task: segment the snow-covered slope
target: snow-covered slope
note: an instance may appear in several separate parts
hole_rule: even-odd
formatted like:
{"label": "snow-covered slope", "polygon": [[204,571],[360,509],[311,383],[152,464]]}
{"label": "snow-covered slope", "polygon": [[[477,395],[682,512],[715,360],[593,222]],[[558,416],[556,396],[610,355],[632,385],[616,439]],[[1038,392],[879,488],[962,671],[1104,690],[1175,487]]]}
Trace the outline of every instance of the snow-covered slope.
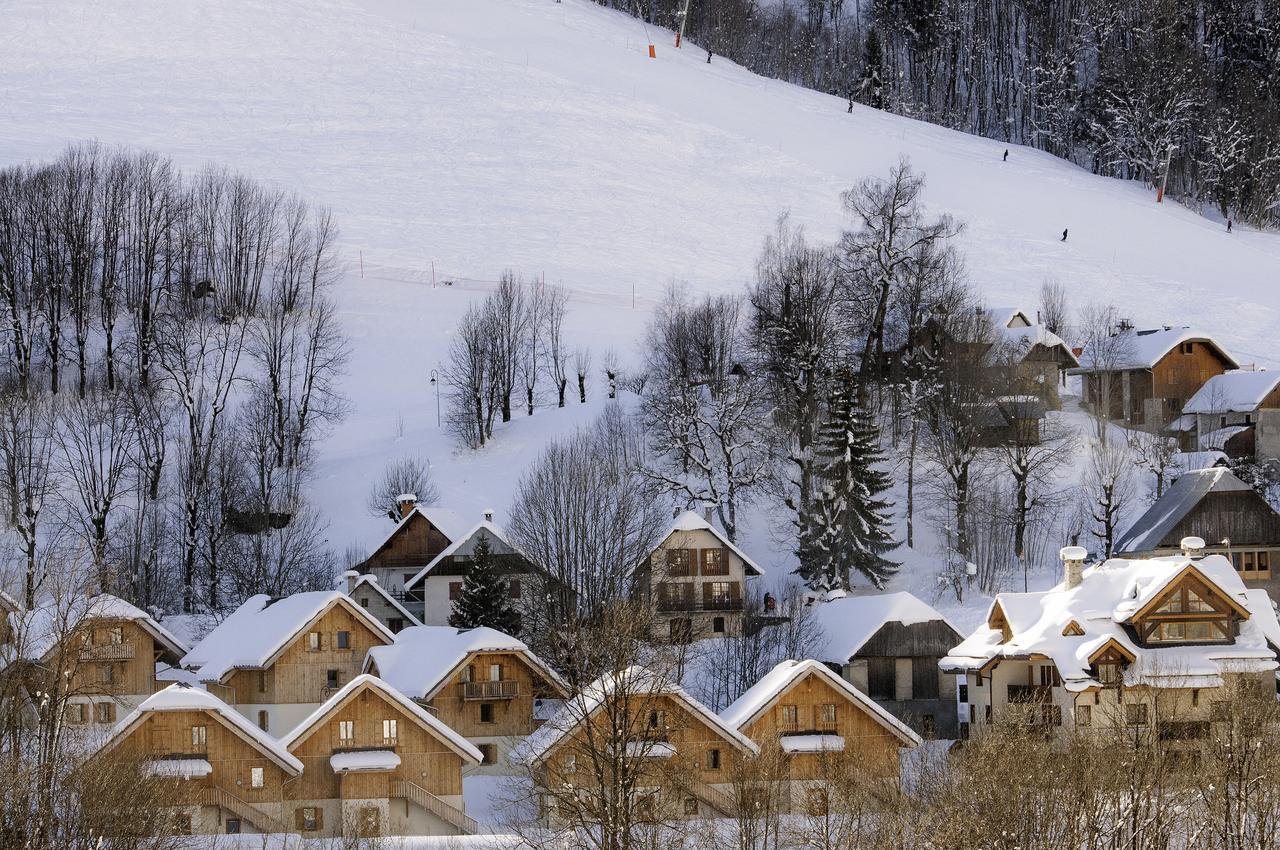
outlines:
{"label": "snow-covered slope", "polygon": [[[439,366],[456,316],[507,266],[573,288],[573,343],[630,354],[647,308],[674,278],[706,290],[729,290],[749,279],[762,238],[783,209],[824,240],[844,225],[838,194],[862,176],[883,174],[903,155],[928,176],[927,200],[969,223],[963,239],[970,273],[993,302],[1032,306],[1042,278],[1055,275],[1077,299],[1113,299],[1138,323],[1194,323],[1218,335],[1240,361],[1275,365],[1273,330],[1280,316],[1280,235],[1234,232],[1174,204],[1157,205],[1143,186],[1098,178],[1044,154],[1016,147],[1002,163],[1004,145],[863,108],[849,114],[843,101],[757,77],[693,48],[673,50],[670,35],[580,0],[50,0],[40,3],[0,0],[0,162],[53,157],[68,141],[89,139],[156,147],[190,168],[215,160],[297,191],[336,210],[350,267],[339,294],[355,350],[347,388],[357,410],[327,445],[315,496],[332,522],[331,544],[371,543],[387,530],[360,509],[367,484],[391,454],[426,454],[436,462],[446,500],[468,512],[507,507],[518,471],[550,435],[587,418],[602,402],[539,415],[504,432],[499,444],[477,456],[454,457],[436,424],[430,370]],[[760,554],[769,535],[751,534]],[[460,285],[431,288],[432,277]],[[647,58],[650,34],[658,59]]]}

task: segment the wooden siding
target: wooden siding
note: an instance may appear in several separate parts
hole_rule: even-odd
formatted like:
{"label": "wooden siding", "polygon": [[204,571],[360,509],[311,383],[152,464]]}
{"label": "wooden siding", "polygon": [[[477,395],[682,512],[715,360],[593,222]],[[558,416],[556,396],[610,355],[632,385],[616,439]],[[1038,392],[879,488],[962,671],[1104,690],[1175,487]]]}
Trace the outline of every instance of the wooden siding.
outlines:
{"label": "wooden siding", "polygon": [[[854,657],[928,657],[939,658],[947,656],[951,650],[964,639],[947,623],[941,619],[908,625],[897,622],[885,623],[858,651]],[[835,659],[845,664],[853,659]]]}
{"label": "wooden siding", "polygon": [[[813,673],[808,673],[785,690],[762,715],[746,727],[745,733],[763,749],[778,746],[783,734],[822,733],[839,735],[845,739],[845,755],[852,755],[872,773],[883,776],[898,774],[900,740],[869,715],[867,709]],[[823,756],[818,753],[797,753],[789,756],[789,777],[794,780],[818,779],[824,775],[821,763]],[[829,704],[836,705],[836,720],[834,724],[822,721],[822,707]],[[795,706],[797,720],[793,725],[784,721],[783,706]]]}
{"label": "wooden siding", "polygon": [[[327,688],[328,670],[338,670],[338,686],[343,685],[359,674],[368,651],[372,647],[385,645],[389,642],[341,604],[334,604],[315,621],[302,630],[287,646],[267,670],[238,670],[227,679],[228,696],[223,697],[236,704],[295,704],[320,703],[332,695]],[[308,635],[312,631],[324,635],[324,648],[319,651],[309,650]],[[349,649],[337,649],[337,634],[342,631],[349,633]]]}
{"label": "wooden siding", "polygon": [[1192,341],[1190,354],[1183,353],[1181,345],[1175,347],[1156,363],[1152,371],[1153,380],[1152,397],[1167,399],[1171,408],[1176,408],[1171,417],[1180,414],[1182,408],[1209,378],[1225,372],[1229,365],[1221,356],[1215,348],[1203,341]]}
{"label": "wooden siding", "polygon": [[[310,735],[292,747],[291,751],[304,765],[304,773],[291,790],[291,799],[316,800],[347,798],[386,798],[390,780],[408,780],[440,797],[462,795],[462,759],[426,729],[402,707],[372,688],[364,688],[322,719]],[[391,749],[400,756],[401,764],[394,771],[342,777],[334,773],[329,761],[333,753],[364,749]],[[383,739],[383,720],[397,720],[397,738],[393,744]],[[353,721],[354,741],[344,743],[339,737],[339,721]]]}
{"label": "wooden siding", "polygon": [[[554,689],[544,684],[540,675],[520,656],[514,653],[485,652],[472,654],[452,675],[447,683],[429,703],[440,720],[466,738],[521,737],[530,734],[534,726],[533,715],[534,700],[537,696],[554,694]],[[462,693],[463,678],[467,666],[473,669],[472,682],[489,682],[489,666],[494,663],[502,664],[502,680],[514,682],[518,695],[512,699],[472,700],[464,699]],[[492,705],[494,722],[482,724],[480,717],[482,703]]]}
{"label": "wooden siding", "polygon": [[[158,649],[151,635],[133,620],[94,619],[72,633],[62,653],[56,651],[50,662],[57,664],[60,653],[62,666],[72,675],[68,693],[79,695],[102,695],[106,696],[149,695],[155,691],[155,671]],[[113,643],[113,629],[119,629],[121,638],[119,644]]]}
{"label": "wooden siding", "polygon": [[1209,492],[1160,542],[1161,547],[1178,548],[1183,537],[1198,536],[1215,546],[1224,538],[1230,539],[1232,548],[1246,548],[1254,546],[1270,546],[1280,544],[1280,515],[1255,491]]}
{"label": "wooden siding", "polygon": [[425,566],[432,559],[450,545],[452,541],[422,514],[415,512],[395,530],[391,537],[367,559],[355,568],[364,573],[377,568],[393,569]]}

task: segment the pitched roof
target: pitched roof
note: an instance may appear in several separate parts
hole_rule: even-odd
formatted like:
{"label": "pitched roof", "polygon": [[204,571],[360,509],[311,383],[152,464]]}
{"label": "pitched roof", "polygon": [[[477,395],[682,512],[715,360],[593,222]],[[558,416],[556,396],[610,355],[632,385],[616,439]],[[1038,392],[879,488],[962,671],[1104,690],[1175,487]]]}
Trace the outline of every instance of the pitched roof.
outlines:
{"label": "pitched roof", "polygon": [[920,744],[922,740],[916,733],[882,707],[823,664],[815,660],[808,659],[801,661],[789,660],[781,662],[723,711],[720,715],[729,726],[741,730],[754,721],[793,685],[809,675],[817,676],[864,710],[879,724],[905,744],[912,746]]}
{"label": "pitched roof", "polygon": [[132,621],[143,629],[176,661],[188,652],[186,645],[147,613],[128,602],[110,594],[100,594],[95,596],[79,596],[66,603],[47,602],[27,611],[18,610],[10,614],[11,622],[19,637],[19,643],[16,648],[25,660],[40,660],[47,656],[59,639],[63,638],[85,621],[98,619]]}
{"label": "pitched roof", "polygon": [[[1270,672],[1278,668],[1270,642],[1280,635],[1268,597],[1248,592],[1230,562],[1217,554],[1192,559],[1181,555],[1140,559],[1114,558],[1084,570],[1080,584],[1068,589],[1063,583],[1045,592],[997,595],[994,605],[1017,614],[1008,618],[1013,636],[1006,642],[1001,631],[984,623],[941,660],[942,669],[953,672],[978,669],[1005,658],[1047,657],[1055,664],[1067,690],[1077,692],[1100,686],[1091,669],[1091,658],[1111,642],[1136,660],[1125,673],[1126,684],[1159,687],[1212,687],[1221,684],[1222,672]],[[1243,615],[1232,644],[1193,644],[1141,647],[1130,636],[1128,623],[1180,579],[1193,575]],[[1065,627],[1074,621],[1081,633]]]}
{"label": "pitched roof", "polygon": [[1231,370],[1209,378],[1184,406],[1183,412],[1187,414],[1209,414],[1233,412],[1253,412],[1280,384],[1280,371],[1253,371]]}
{"label": "pitched roof", "polygon": [[453,541],[449,546],[438,554],[425,566],[404,584],[406,589],[414,587],[428,575],[435,567],[446,559],[452,557],[476,535],[482,532],[501,542],[505,546],[513,550],[517,549],[509,540],[501,528],[487,520],[482,520],[464,533],[452,539]]}
{"label": "pitched roof", "polygon": [[373,675],[362,674],[355,677],[280,739],[281,746],[290,749],[305,740],[324,718],[339,708],[359,692],[370,689],[377,692],[396,704],[466,761],[479,764],[484,758],[478,749],[458,733],[388,683]]}
{"label": "pitched roof", "polygon": [[458,629],[447,626],[416,626],[401,630],[390,645],[372,648],[366,657],[364,669],[370,671],[376,668],[378,675],[400,691],[416,699],[429,700],[439,692],[472,654],[479,652],[510,652],[520,656],[564,696],[568,696],[568,687],[561,677],[535,654],[521,640],[491,628]]}
{"label": "pitched roof", "polygon": [[[355,591],[363,586],[382,597],[384,601],[393,607],[412,625],[421,625],[421,621],[385,590],[378,581],[375,574],[356,574],[355,581],[346,595],[354,599]],[[356,572],[350,570],[348,574]]]}
{"label": "pitched roof", "polygon": [[759,576],[764,575],[764,570],[742,550],[733,543],[721,531],[695,511],[687,510],[677,516],[662,536],[660,545],[678,533],[686,532],[705,531],[709,532],[743,561],[745,572],[749,575]]}
{"label": "pitched roof", "polygon": [[131,731],[149,715],[163,712],[200,711],[212,714],[236,734],[272,760],[288,773],[298,776],[303,770],[302,762],[288,752],[283,744],[255,725],[233,708],[206,690],[182,684],[174,684],[149,697],[112,729],[100,752],[105,752],[123,741]]}
{"label": "pitched roof", "polygon": [[508,758],[514,763],[532,765],[538,763],[558,744],[594,715],[613,693],[663,695],[673,698],[741,751],[753,754],[760,752],[756,744],[690,695],[676,683],[639,665],[633,665],[619,672],[604,675],[567,700],[558,712],[512,750]]}
{"label": "pitched roof", "polygon": [[1132,329],[1122,331],[1116,335],[1124,338],[1112,344],[1111,351],[1117,355],[1115,363],[1094,364],[1094,355],[1086,348],[1079,359],[1081,364],[1080,372],[1088,372],[1100,368],[1107,370],[1151,369],[1166,355],[1183,342],[1200,341],[1214,348],[1231,369],[1237,367],[1237,363],[1222,345],[1208,335],[1189,327],[1162,327],[1164,328],[1142,330]]}
{"label": "pitched roof", "polygon": [[235,669],[260,669],[268,666],[277,655],[314,620],[335,605],[342,605],[375,633],[390,643],[396,638],[383,624],[340,591],[311,591],[276,599],[263,594],[249,598],[208,635],[182,659],[182,667],[195,670],[201,681],[216,682]]}
{"label": "pitched roof", "polygon": [[452,542],[458,540],[464,533],[468,526],[467,520],[458,512],[444,508],[415,504],[408,514],[401,518],[374,551],[380,551],[394,540],[397,535],[416,517],[422,517]]}
{"label": "pitched roof", "polygon": [[1148,552],[1157,549],[1165,538],[1200,502],[1209,492],[1237,492],[1251,489],[1224,466],[1185,472],[1121,535],[1114,549],[1119,554]]}
{"label": "pitched roof", "polygon": [[810,615],[824,634],[825,645],[822,657],[846,664],[886,623],[895,622],[907,626],[930,621],[942,621],[954,632],[954,628],[938,611],[908,592],[895,592],[856,596],[847,596],[812,605]]}

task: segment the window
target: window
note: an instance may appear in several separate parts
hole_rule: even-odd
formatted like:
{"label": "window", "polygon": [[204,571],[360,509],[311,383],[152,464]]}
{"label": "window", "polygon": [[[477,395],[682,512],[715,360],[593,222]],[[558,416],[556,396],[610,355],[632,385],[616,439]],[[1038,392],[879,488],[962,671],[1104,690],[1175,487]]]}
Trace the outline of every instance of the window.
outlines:
{"label": "window", "polygon": [[563,773],[570,774],[576,773],[576,755],[571,753],[566,755],[563,760]]}
{"label": "window", "polygon": [[489,666],[489,681],[494,682],[502,681],[502,665],[499,663],[491,663]]}
{"label": "window", "polygon": [[835,724],[837,721],[837,708],[836,704],[823,704],[820,709],[820,722],[824,724]]}
{"label": "window", "polygon": [[305,831],[314,831],[319,829],[321,825],[321,820],[320,809],[317,807],[303,807],[298,809],[297,824],[299,828]]}
{"label": "window", "polygon": [[1225,625],[1219,621],[1188,621],[1186,622],[1159,622],[1148,637],[1148,642],[1197,642],[1218,641],[1228,639]]}
{"label": "window", "polygon": [[655,730],[667,730],[669,727],[668,715],[666,711],[658,710],[650,712],[648,724],[649,728]]}
{"label": "window", "polygon": [[480,750],[482,757],[481,764],[492,764],[496,763],[496,746],[493,744],[481,744],[476,747]]}
{"label": "window", "polygon": [[114,675],[114,666],[110,663],[104,663],[100,669],[100,679],[103,684],[113,684],[115,680]]}
{"label": "window", "polygon": [[309,632],[307,638],[309,651],[319,651],[321,648],[320,632]]}
{"label": "window", "polygon": [[510,599],[521,599],[522,589],[520,579],[513,579],[508,582],[508,595]]}
{"label": "window", "polygon": [[807,789],[806,796],[806,808],[810,817],[823,817],[827,815],[828,811],[828,796],[825,788],[816,788],[812,787]]}
{"label": "window", "polygon": [[228,818],[225,822],[225,830],[226,834],[241,834],[241,820],[238,818]]}
{"label": "window", "polygon": [[252,767],[250,771],[250,787],[256,789],[260,789],[264,787],[264,769],[261,767]]}
{"label": "window", "polygon": [[704,586],[709,589],[704,592],[709,595],[709,601],[711,606],[721,608],[728,606],[731,601],[731,586],[729,582],[712,582]]}
{"label": "window", "polygon": [[362,597],[359,599],[359,603],[362,608],[367,609],[369,606],[369,601],[368,597]]}
{"label": "window", "polygon": [[86,707],[85,703],[71,703],[67,705],[67,722],[75,724],[81,724],[86,722]]}
{"label": "window", "polygon": [[384,719],[382,722],[383,736],[384,742],[389,742],[394,743],[398,738],[398,719]]}
{"label": "window", "polygon": [[729,576],[728,562],[723,549],[701,549],[702,574],[708,576]]}
{"label": "window", "polygon": [[935,715],[931,714],[924,714],[922,717],[922,733],[925,738],[930,739],[934,739],[936,732],[936,726]]}
{"label": "window", "polygon": [[338,724],[339,743],[350,745],[354,740],[354,722],[350,720],[340,720]]}
{"label": "window", "polygon": [[992,706],[988,703],[985,707],[984,715],[984,719],[986,723],[992,723]]}
{"label": "window", "polygon": [[326,673],[326,687],[331,689],[339,687],[339,670],[335,669],[329,669]]}
{"label": "window", "polygon": [[1039,682],[1041,686],[1050,687],[1061,686],[1062,682],[1055,665],[1042,665],[1039,669]]}
{"label": "window", "polygon": [[780,715],[779,725],[789,728],[795,728],[798,724],[798,709],[796,705],[790,704],[779,705],[779,717]]}
{"label": "window", "polygon": [[896,673],[894,659],[885,657],[870,657],[868,661],[868,695],[874,699],[883,700],[891,700],[895,699],[896,683]]}
{"label": "window", "polygon": [[960,683],[958,686],[958,702],[963,703],[968,703],[968,687],[967,683]]}
{"label": "window", "polygon": [[1131,703],[1125,705],[1125,710],[1126,724],[1134,726],[1143,726],[1147,724],[1148,720],[1148,706],[1144,703]]}
{"label": "window", "polygon": [[1194,353],[1194,342],[1183,342],[1181,345],[1181,353],[1185,355],[1190,355]]}
{"label": "window", "polygon": [[670,637],[671,644],[686,644],[692,642],[692,622],[691,618],[674,618],[669,621]]}
{"label": "window", "polygon": [[265,710],[259,710],[257,713],[257,720],[259,728],[264,731],[269,731],[269,712]]}
{"label": "window", "polygon": [[708,751],[707,769],[712,770],[719,770],[721,767],[721,751],[717,748],[713,748]]}
{"label": "window", "polygon": [[687,816],[693,816],[698,814],[698,802],[696,798],[692,797],[686,797],[684,800],[684,814]]}
{"label": "window", "polygon": [[712,629],[713,633],[725,633],[726,627],[725,618],[722,616],[715,616],[712,621]]}
{"label": "window", "polygon": [[692,563],[692,549],[666,549],[666,567],[668,576],[693,576]]}
{"label": "window", "polygon": [[394,633],[398,633],[404,629],[404,622],[403,618],[390,618],[388,621],[388,628]]}
{"label": "window", "polygon": [[116,705],[112,702],[100,702],[95,704],[94,709],[96,722],[101,723],[113,723],[116,719]]}
{"label": "window", "polygon": [[203,725],[199,725],[190,727],[191,737],[191,746],[193,752],[207,752],[207,727]]}
{"label": "window", "polygon": [[1119,664],[1112,662],[1104,662],[1097,664],[1098,678],[1103,685],[1109,687],[1118,685],[1121,680],[1121,673]]}
{"label": "window", "polygon": [[336,645],[338,649],[350,649],[350,633],[346,631],[338,631],[336,638]]}
{"label": "window", "polygon": [[450,601],[455,601],[460,598],[462,590],[462,582],[449,582],[449,589],[448,593]]}
{"label": "window", "polygon": [[121,645],[123,642],[123,627],[118,626],[108,629],[108,643],[112,645]]}
{"label": "window", "polygon": [[491,724],[495,722],[494,715],[494,707],[492,703],[481,703],[479,707],[479,723]]}
{"label": "window", "polygon": [[258,693],[265,693],[267,689],[267,675],[265,670],[258,671],[257,684]]}
{"label": "window", "polygon": [[469,683],[475,681],[475,672],[474,665],[468,664],[461,672],[461,681],[464,683]]}
{"label": "window", "polygon": [[1087,704],[1081,704],[1076,706],[1075,711],[1075,724],[1080,727],[1087,727],[1091,725],[1092,711],[1092,706]]}

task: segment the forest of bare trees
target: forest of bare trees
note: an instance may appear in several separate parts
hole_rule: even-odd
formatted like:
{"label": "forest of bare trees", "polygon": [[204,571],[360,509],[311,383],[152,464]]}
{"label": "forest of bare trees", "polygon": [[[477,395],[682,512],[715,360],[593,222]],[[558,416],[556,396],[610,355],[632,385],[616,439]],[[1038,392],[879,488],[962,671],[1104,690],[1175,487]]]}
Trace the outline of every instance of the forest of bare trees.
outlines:
{"label": "forest of bare trees", "polygon": [[337,382],[346,361],[346,344],[329,292],[337,270],[335,223],[327,212],[241,175],[215,168],[184,175],[167,159],[146,151],[111,150],[92,144],[73,147],[51,163],[10,167],[0,171],[0,311],[3,315],[4,370],[0,377],[0,504],[17,545],[21,592],[30,606],[51,577],[42,563],[90,564],[98,586],[148,607],[215,608],[258,592],[282,593],[329,581],[333,563],[321,544],[323,523],[305,496],[316,442],[347,410]]}
{"label": "forest of bare trees", "polygon": [[675,30],[686,7],[685,34],[712,54],[722,54],[753,71],[977,135],[1038,148],[1104,175],[1159,184],[1167,174],[1169,191],[1193,206],[1214,209],[1224,216],[1272,227],[1280,220],[1280,4],[1273,0],[1142,0],[1030,3],[1019,0],[922,2],[910,0],[596,0]]}

